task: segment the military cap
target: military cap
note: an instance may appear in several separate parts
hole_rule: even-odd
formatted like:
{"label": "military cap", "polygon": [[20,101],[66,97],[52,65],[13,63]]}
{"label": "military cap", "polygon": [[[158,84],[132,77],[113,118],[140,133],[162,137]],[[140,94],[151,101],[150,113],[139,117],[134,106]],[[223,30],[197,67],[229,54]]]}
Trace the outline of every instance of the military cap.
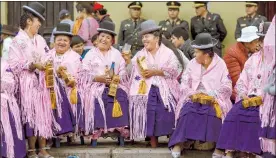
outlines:
{"label": "military cap", "polygon": [[128,6],[128,8],[142,8],[143,7],[142,3],[138,1],[133,1],[135,2],[131,2]]}
{"label": "military cap", "polygon": [[166,4],[169,9],[179,9],[179,8],[181,5],[182,4],[176,1],[168,1],[170,2],[166,2],[168,3]]}
{"label": "military cap", "polygon": [[257,6],[258,4],[258,2],[256,1],[246,1],[245,5],[248,6]]}
{"label": "military cap", "polygon": [[196,8],[199,7],[206,6],[208,2],[206,1],[196,1],[195,3],[194,1],[194,6],[192,7]]}

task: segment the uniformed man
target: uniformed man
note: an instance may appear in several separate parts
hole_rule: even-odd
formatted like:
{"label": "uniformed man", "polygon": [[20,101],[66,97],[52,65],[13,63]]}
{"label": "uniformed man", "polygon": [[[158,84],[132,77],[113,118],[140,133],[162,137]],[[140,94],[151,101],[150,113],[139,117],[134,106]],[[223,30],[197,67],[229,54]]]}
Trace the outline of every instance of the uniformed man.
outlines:
{"label": "uniformed man", "polygon": [[163,27],[161,29],[163,33],[164,36],[168,39],[172,38],[171,37],[171,31],[177,26],[182,25],[188,32],[189,30],[189,26],[188,22],[179,18],[179,9],[181,5],[181,3],[176,1],[169,1],[168,3],[167,1],[168,12],[169,18],[165,20],[159,22],[159,26]]}
{"label": "uniformed man", "polygon": [[211,34],[211,36],[219,41],[215,48],[214,49],[216,53],[220,56],[222,56],[222,45],[221,43],[225,38],[227,34],[227,31],[221,18],[219,14],[214,13],[210,13],[207,8],[207,3],[209,2],[201,1],[196,1],[198,2],[194,2],[194,7],[196,11],[196,16],[191,19],[191,34],[193,39],[200,33],[206,32]]}
{"label": "uniformed man", "polygon": [[267,21],[267,18],[261,15],[259,15],[257,14],[258,6],[258,2],[256,1],[247,1],[245,7],[246,5],[246,14],[248,15],[239,18],[237,19],[237,23],[235,33],[235,39],[239,38],[241,36],[241,32],[242,28],[249,26],[257,26],[255,27],[259,28],[259,25],[262,21],[265,22]]}
{"label": "uniformed man", "polygon": [[135,1],[133,2],[132,2],[128,5],[130,16],[130,18],[125,20],[121,22],[118,38],[118,43],[120,47],[123,47],[125,43],[132,45],[131,49],[132,55],[133,56],[140,50],[143,48],[143,45],[141,37],[138,33],[139,33],[140,29],[140,24],[146,20],[142,18],[141,17],[141,9],[143,6],[141,2]]}

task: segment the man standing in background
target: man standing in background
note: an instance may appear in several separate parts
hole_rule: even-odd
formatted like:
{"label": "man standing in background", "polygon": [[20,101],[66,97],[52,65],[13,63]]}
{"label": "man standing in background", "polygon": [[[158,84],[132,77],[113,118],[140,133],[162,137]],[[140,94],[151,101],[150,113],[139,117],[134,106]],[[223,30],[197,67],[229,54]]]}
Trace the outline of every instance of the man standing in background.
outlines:
{"label": "man standing in background", "polygon": [[168,12],[169,18],[165,20],[159,22],[159,26],[163,27],[161,28],[163,35],[167,38],[165,39],[170,39],[171,37],[171,32],[176,26],[180,26],[180,25],[188,31],[189,31],[189,26],[188,22],[179,18],[179,9],[181,5],[181,3],[176,1],[169,1],[168,3],[167,1]]}
{"label": "man standing in background", "polygon": [[246,14],[248,15],[238,18],[237,21],[235,33],[235,39],[239,38],[241,35],[241,29],[246,27],[249,26],[256,26],[258,28],[260,23],[262,22],[266,22],[267,20],[267,18],[261,15],[259,15],[257,14],[258,6],[258,1],[247,1],[245,7],[246,5]]}
{"label": "man standing in background", "polygon": [[141,49],[143,48],[143,45],[141,37],[139,37],[138,33],[140,30],[140,24],[146,20],[142,18],[141,17],[141,9],[143,6],[141,2],[135,1],[133,2],[132,2],[128,5],[130,16],[130,18],[122,21],[120,26],[118,38],[118,43],[120,47],[124,46],[125,43],[131,44],[132,45],[131,49],[132,55],[133,56]]}
{"label": "man standing in background", "polygon": [[191,19],[191,34],[193,39],[195,39],[196,35],[197,35],[204,32],[207,33],[211,34],[211,36],[219,41],[217,45],[214,48],[214,50],[221,58],[222,54],[222,43],[225,38],[227,34],[227,31],[225,27],[222,19],[219,14],[214,13],[210,13],[207,8],[207,3],[209,2],[203,1],[196,1],[198,2],[194,2],[194,7],[196,12],[196,16]]}

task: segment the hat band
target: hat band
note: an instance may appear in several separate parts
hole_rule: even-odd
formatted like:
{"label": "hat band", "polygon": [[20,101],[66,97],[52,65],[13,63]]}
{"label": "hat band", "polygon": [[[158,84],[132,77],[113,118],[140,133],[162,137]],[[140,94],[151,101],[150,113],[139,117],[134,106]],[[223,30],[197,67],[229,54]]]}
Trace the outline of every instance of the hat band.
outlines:
{"label": "hat band", "polygon": [[201,7],[205,6],[206,5],[202,3],[200,4],[194,4],[193,8],[194,6],[194,8]]}
{"label": "hat band", "polygon": [[179,9],[181,7],[177,6],[168,6],[169,9]]}
{"label": "hat band", "polygon": [[246,2],[246,5],[258,6],[257,5],[256,3]]}

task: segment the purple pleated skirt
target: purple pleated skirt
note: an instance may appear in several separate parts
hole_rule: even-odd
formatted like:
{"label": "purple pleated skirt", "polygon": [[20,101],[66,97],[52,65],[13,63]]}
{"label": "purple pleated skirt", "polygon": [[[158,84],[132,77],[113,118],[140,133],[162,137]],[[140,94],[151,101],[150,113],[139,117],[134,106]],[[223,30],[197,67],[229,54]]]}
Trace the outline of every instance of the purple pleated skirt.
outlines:
{"label": "purple pleated skirt", "polygon": [[58,84],[59,89],[62,97],[62,101],[61,106],[62,112],[61,117],[58,116],[58,112],[56,109],[54,110],[53,111],[55,118],[56,122],[60,125],[61,129],[60,131],[55,131],[55,135],[59,135],[66,134],[72,132],[74,132],[74,127],[76,124],[76,119],[72,110],[71,105],[68,98],[64,88],[59,82],[57,82]]}
{"label": "purple pleated skirt", "polygon": [[196,140],[206,142],[217,142],[218,138],[221,128],[222,124],[222,120],[217,117],[214,109],[213,106],[209,105],[202,104],[198,103],[188,102],[183,105],[183,106],[180,112],[179,118],[175,129],[173,132],[172,136],[170,138],[168,146],[170,148],[179,143],[185,142],[189,140]]}
{"label": "purple pleated skirt", "polygon": [[[129,126],[129,103],[128,98],[126,92],[119,88],[117,90],[116,98],[119,103],[120,103],[123,115],[120,117],[116,118],[112,117],[112,112],[114,104],[114,97],[108,96],[109,88],[106,87],[102,95],[102,99],[104,103],[106,119],[107,127],[108,128],[122,127]],[[94,128],[97,129],[104,128],[104,119],[103,114],[101,110],[100,105],[97,98],[96,100],[95,98],[95,116],[94,120],[95,120],[94,124]]]}
{"label": "purple pleated skirt", "polygon": [[[174,127],[175,119],[175,115],[174,111],[169,112],[167,108],[165,107],[161,97],[160,95],[159,88],[155,86],[151,86],[148,97],[147,110],[147,131],[146,135],[147,137],[156,136],[163,136],[172,134],[172,132]],[[171,108],[172,110],[173,108],[170,104]]]}
{"label": "purple pleated skirt", "polygon": [[[14,119],[11,113],[9,111],[9,115],[10,123],[12,131],[14,143],[14,150],[15,158],[24,158],[26,155],[26,149],[25,136],[23,133],[23,139],[21,140],[18,138],[16,129]],[[1,138],[0,136],[1,144],[1,156],[3,157],[7,157],[7,148],[5,140],[5,133],[2,133]]]}
{"label": "purple pleated skirt", "polygon": [[261,150],[259,138],[260,121],[259,114],[259,107],[250,107],[245,109],[242,105],[242,100],[234,104],[232,108],[227,115],[224,121],[219,138],[219,140],[217,144],[217,148],[220,149],[236,150],[237,151],[248,152],[257,154],[261,154]]}

